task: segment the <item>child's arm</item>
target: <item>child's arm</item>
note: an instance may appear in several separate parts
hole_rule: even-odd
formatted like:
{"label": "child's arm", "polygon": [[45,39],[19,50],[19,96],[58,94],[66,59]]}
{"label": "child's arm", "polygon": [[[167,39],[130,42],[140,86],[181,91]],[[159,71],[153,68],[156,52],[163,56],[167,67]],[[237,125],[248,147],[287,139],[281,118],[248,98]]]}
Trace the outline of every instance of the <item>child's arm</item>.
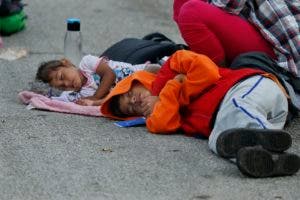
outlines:
{"label": "child's arm", "polygon": [[104,99],[93,100],[89,99],[85,99],[83,98],[78,100],[74,103],[84,106],[100,106],[102,104],[103,100]]}
{"label": "child's arm", "polygon": [[114,72],[109,66],[106,62],[100,62],[97,68],[96,69],[96,74],[98,74],[101,78],[100,84],[93,96],[91,96],[85,97],[80,99],[75,102],[76,103],[80,105],[87,106],[98,106],[102,104],[103,99],[109,92],[111,88],[115,82],[116,76]]}
{"label": "child's arm", "polygon": [[101,78],[100,84],[96,91],[94,95],[90,97],[88,97],[88,99],[93,100],[98,100],[104,98],[108,93],[115,82],[116,76],[114,72],[109,66],[106,62],[100,62],[100,63],[96,69],[96,72]]}
{"label": "child's arm", "polygon": [[[148,96],[141,97],[143,98],[141,106],[142,106],[143,115],[146,117],[149,117],[152,113],[154,109],[155,104],[159,101],[159,97],[157,96],[150,95]],[[186,77],[184,74],[179,74],[175,76],[174,79],[181,83],[183,83],[185,81]]]}
{"label": "child's arm", "polygon": [[169,64],[169,68],[180,74],[186,75],[186,79],[182,87],[179,99],[180,106],[188,105],[190,103],[190,99],[197,96],[205,89],[213,84],[221,78],[219,73],[218,66],[210,59],[207,56],[199,54],[184,50],[179,50],[171,56]]}
{"label": "child's arm", "polygon": [[207,57],[203,55],[193,53],[189,51],[178,51],[174,54],[173,54],[167,64],[171,67],[169,68],[182,75],[176,75],[174,79],[167,82],[159,94],[159,101],[155,105],[153,111],[146,121],[147,127],[152,133],[171,133],[180,128],[180,117],[179,108],[189,104],[191,98],[195,97],[208,87],[215,83],[220,77],[218,67]]}
{"label": "child's arm", "polygon": [[153,133],[159,133],[166,134],[175,132],[179,127],[180,129],[180,119],[181,121],[179,110],[180,105],[179,104],[178,99],[180,92],[181,87],[182,85],[181,81],[175,78],[173,79],[168,81],[165,86],[162,90],[159,96],[159,100],[155,103],[153,110],[148,118],[147,117],[146,123],[148,130]]}
{"label": "child's arm", "polygon": [[159,64],[147,64],[147,65],[144,70],[149,72],[152,73],[157,74],[161,67]]}

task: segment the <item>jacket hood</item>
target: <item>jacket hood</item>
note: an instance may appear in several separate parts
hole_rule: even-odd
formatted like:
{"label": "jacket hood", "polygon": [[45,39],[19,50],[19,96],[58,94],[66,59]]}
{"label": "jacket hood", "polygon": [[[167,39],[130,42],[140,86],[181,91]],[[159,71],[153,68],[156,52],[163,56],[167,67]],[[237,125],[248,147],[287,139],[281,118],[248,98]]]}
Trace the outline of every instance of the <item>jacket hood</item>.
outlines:
{"label": "jacket hood", "polygon": [[155,74],[145,71],[138,71],[125,78],[116,84],[116,85],[110,92],[106,97],[102,105],[101,106],[100,111],[103,115],[104,117],[113,118],[111,119],[125,120],[132,119],[141,116],[134,116],[122,118],[123,117],[114,116],[111,111],[109,105],[111,101],[112,97],[123,94],[129,91],[134,81],[137,81],[141,83],[148,89],[151,91],[152,83],[154,80],[156,76]]}

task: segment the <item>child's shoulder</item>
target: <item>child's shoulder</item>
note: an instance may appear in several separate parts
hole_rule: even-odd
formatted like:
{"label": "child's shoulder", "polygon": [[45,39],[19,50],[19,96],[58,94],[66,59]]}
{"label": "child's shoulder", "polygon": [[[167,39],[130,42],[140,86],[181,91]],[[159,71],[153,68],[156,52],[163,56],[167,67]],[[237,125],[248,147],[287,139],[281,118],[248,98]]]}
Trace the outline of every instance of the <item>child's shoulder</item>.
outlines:
{"label": "child's shoulder", "polygon": [[98,57],[90,54],[88,54],[84,56],[83,57],[81,61],[81,62],[83,61],[96,60],[102,59]]}
{"label": "child's shoulder", "polygon": [[79,63],[79,68],[83,70],[86,69],[90,69],[94,71],[97,67],[98,66],[100,61],[103,58],[99,58],[99,57],[88,54],[89,55],[85,55],[81,60],[80,65]]}

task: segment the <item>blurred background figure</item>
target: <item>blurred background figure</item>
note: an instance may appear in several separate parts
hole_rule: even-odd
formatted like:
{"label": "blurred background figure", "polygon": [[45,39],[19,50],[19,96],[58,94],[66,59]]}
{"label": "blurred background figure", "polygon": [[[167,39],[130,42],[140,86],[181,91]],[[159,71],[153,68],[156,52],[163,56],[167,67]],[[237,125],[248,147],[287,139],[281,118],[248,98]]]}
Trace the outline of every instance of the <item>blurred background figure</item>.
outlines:
{"label": "blurred background figure", "polygon": [[[24,5],[26,5],[21,2],[21,0],[0,0],[0,33],[2,36],[5,35],[10,35],[14,33],[18,32],[24,29],[25,28],[26,20],[27,17],[23,10]],[[2,41],[0,38],[0,46],[2,46]]]}

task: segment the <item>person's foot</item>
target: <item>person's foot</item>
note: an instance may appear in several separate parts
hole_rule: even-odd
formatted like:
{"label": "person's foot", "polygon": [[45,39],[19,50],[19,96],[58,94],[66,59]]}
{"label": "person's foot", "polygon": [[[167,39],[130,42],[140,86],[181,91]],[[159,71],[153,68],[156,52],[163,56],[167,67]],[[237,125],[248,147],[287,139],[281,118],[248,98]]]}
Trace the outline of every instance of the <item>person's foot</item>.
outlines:
{"label": "person's foot", "polygon": [[298,155],[287,153],[275,154],[268,151],[259,146],[255,146],[253,147],[245,147],[240,149],[237,154],[237,165],[240,171],[244,174],[248,176],[259,178],[268,177],[293,175],[299,170],[300,166],[300,159]]}
{"label": "person's foot", "polygon": [[231,129],[227,130],[220,134],[217,140],[216,144],[216,148],[218,153],[221,157],[230,158],[234,158],[236,155],[239,149],[243,147],[261,145],[265,149],[275,152],[282,152],[286,150],[291,146],[292,140],[290,134],[282,130],[260,129],[235,128],[237,129]]}

